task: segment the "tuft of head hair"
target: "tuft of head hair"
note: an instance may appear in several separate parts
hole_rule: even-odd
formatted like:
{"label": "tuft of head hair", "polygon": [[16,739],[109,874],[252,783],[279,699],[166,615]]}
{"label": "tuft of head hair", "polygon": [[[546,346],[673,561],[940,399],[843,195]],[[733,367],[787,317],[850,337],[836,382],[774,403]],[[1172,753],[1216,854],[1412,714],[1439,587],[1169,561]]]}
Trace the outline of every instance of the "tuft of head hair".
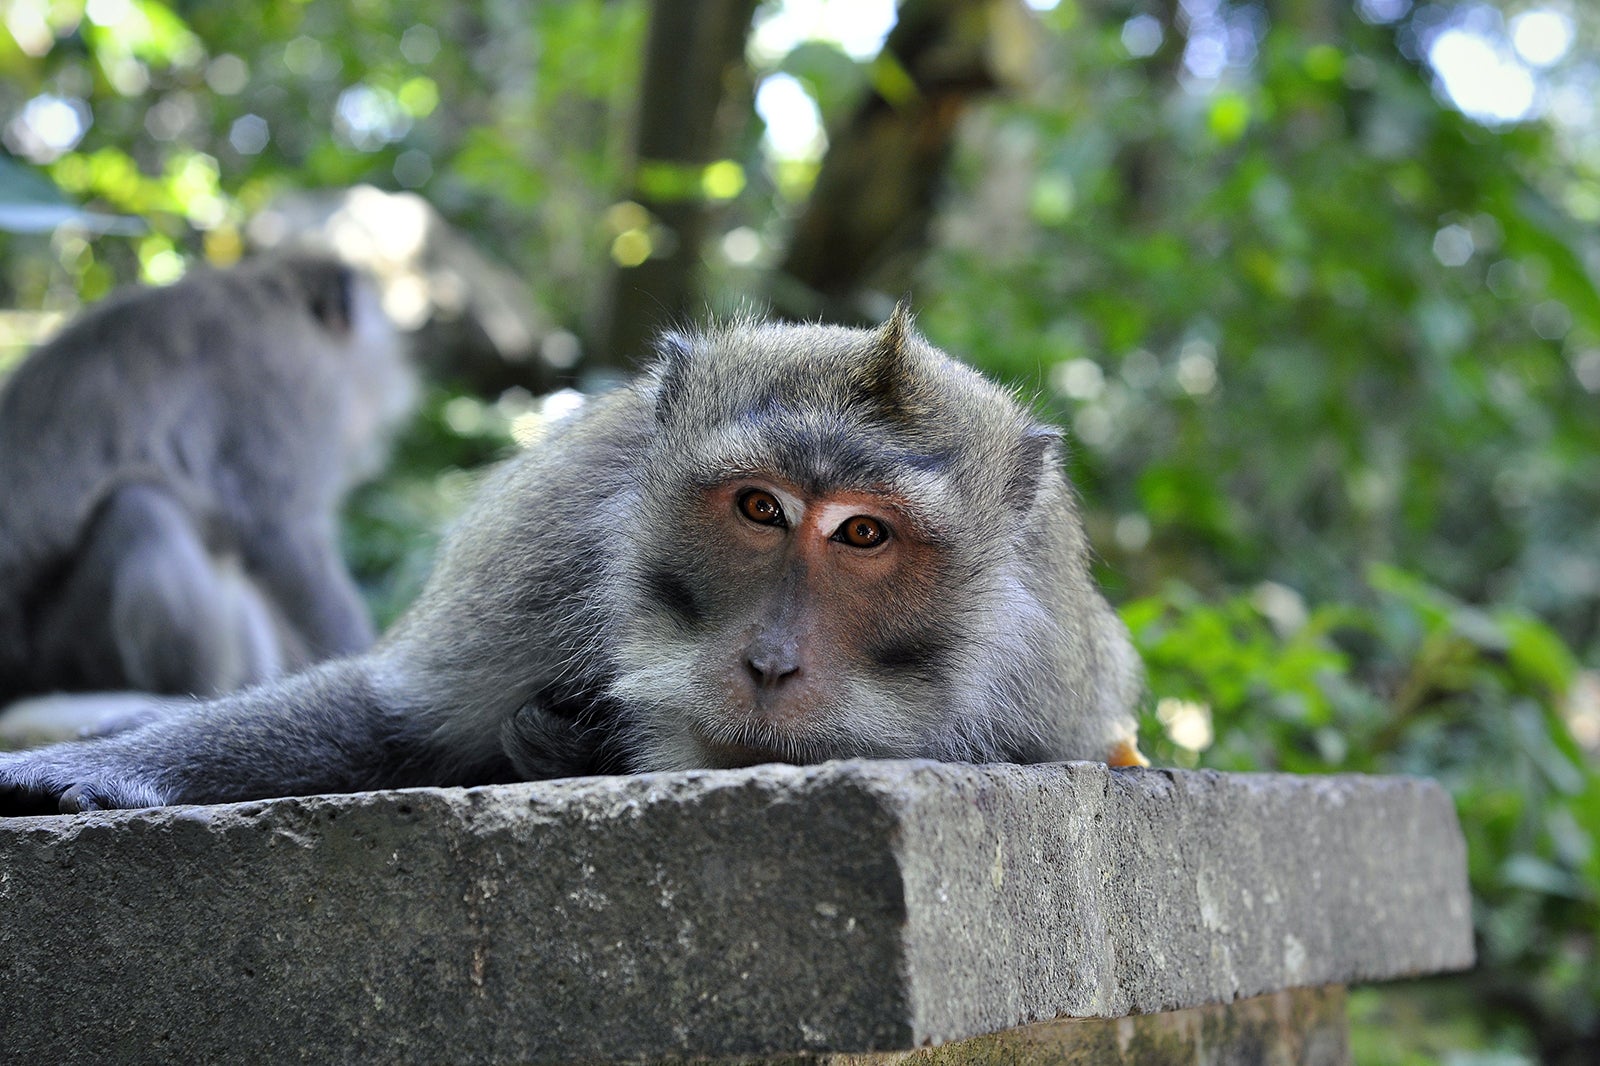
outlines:
{"label": "tuft of head hair", "polygon": [[873,335],[868,358],[861,371],[861,386],[866,397],[885,409],[893,409],[901,405],[904,386],[912,372],[912,357],[913,319],[908,304],[900,300],[891,315]]}

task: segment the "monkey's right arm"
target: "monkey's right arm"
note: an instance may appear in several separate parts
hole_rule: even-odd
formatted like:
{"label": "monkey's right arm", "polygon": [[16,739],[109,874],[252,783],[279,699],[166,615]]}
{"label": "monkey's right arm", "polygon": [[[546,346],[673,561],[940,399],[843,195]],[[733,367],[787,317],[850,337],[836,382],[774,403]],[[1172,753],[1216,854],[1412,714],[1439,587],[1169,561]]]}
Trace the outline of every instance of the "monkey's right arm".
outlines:
{"label": "monkey's right arm", "polygon": [[506,774],[499,766],[469,765],[434,745],[429,717],[401,711],[384,693],[376,660],[354,657],[221,699],[200,703],[136,729],[113,736],[0,755],[0,813],[48,813],[186,803],[216,803],[268,797],[493,780]]}

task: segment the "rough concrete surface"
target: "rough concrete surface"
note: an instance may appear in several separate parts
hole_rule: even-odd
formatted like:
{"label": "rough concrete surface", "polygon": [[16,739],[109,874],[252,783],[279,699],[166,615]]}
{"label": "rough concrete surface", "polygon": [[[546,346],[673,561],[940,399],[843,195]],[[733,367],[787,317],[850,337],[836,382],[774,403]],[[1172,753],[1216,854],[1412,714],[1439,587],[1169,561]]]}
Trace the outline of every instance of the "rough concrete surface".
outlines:
{"label": "rough concrete surface", "polygon": [[851,762],[454,789],[430,789],[0,821],[0,1043],[8,1061],[545,1062],[911,1049],[1061,1016],[1106,1017],[1190,1007],[1276,991],[1466,968],[1473,961],[1463,843],[1447,794],[1419,779],[1108,770],[1096,764],[979,767],[918,762]]}

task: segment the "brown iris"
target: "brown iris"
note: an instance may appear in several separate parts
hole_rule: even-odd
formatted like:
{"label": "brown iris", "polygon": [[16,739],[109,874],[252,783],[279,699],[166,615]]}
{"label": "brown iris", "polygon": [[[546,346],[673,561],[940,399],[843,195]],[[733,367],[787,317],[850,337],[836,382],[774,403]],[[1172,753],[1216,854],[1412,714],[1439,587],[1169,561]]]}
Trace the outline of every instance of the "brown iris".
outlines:
{"label": "brown iris", "polygon": [[854,547],[861,548],[875,547],[886,539],[888,535],[887,527],[877,519],[864,515],[858,515],[847,519],[835,533],[834,538]]}
{"label": "brown iris", "polygon": [[785,524],[785,518],[781,505],[775,496],[763,490],[753,489],[742,494],[738,500],[738,506],[741,513],[748,519],[759,524],[781,526]]}

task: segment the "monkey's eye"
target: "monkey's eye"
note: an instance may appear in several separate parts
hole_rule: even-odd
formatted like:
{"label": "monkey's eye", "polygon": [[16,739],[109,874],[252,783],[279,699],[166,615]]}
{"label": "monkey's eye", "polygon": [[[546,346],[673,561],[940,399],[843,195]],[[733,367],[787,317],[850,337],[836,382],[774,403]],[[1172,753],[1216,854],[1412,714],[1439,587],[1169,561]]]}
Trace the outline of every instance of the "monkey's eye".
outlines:
{"label": "monkey's eye", "polygon": [[738,507],[743,516],[755,523],[781,527],[787,524],[779,501],[770,493],[757,489],[752,489],[743,493],[738,500]]}
{"label": "monkey's eye", "polygon": [[879,520],[865,515],[858,515],[845,520],[832,538],[856,548],[870,548],[878,545],[888,538],[889,532],[886,526]]}

